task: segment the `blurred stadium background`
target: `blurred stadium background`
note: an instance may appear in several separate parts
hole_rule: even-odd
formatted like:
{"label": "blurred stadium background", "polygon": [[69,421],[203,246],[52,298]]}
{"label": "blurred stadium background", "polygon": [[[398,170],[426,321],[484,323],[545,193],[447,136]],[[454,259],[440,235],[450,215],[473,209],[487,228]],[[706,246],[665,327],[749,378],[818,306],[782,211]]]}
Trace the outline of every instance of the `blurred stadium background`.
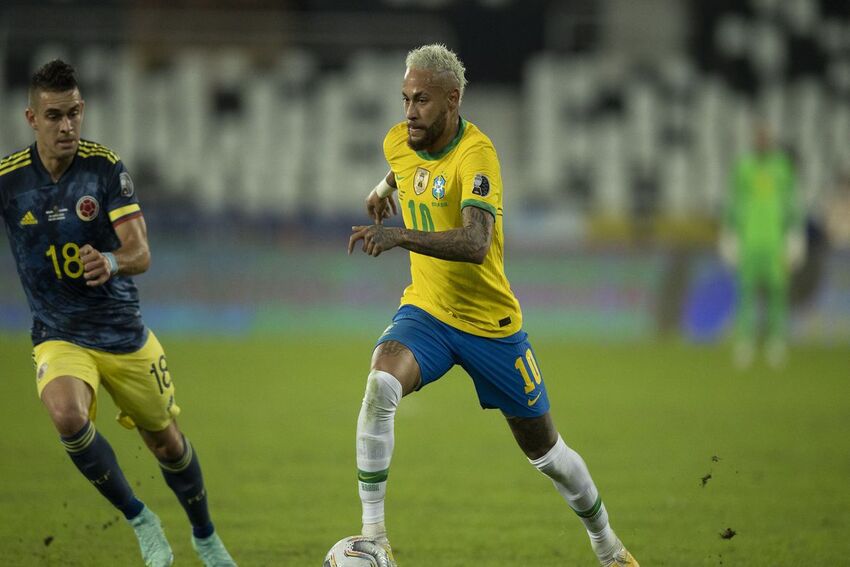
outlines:
{"label": "blurred stadium background", "polygon": [[[424,42],[445,42],[465,60],[470,84],[461,113],[489,133],[500,154],[505,185],[508,274],[534,332],[589,338],[638,339],[680,333],[699,341],[720,338],[732,318],[728,288],[705,296],[713,281],[724,281],[714,245],[733,158],[749,148],[754,120],[765,117],[796,161],[800,192],[809,217],[810,259],[795,281],[794,341],[832,343],[850,340],[850,154],[850,5],[840,0],[645,1],[375,0],[352,3],[332,0],[215,2],[105,1],[10,2],[0,9],[0,128],[4,155],[32,141],[23,116],[27,79],[36,66],[58,55],[76,64],[87,104],[83,136],[113,147],[133,173],[151,231],[155,268],[139,280],[148,324],[161,331],[229,333],[302,331],[329,325],[354,328],[367,319],[379,331],[407,279],[404,253],[395,252],[377,262],[341,258],[349,225],[362,222],[362,199],[385,169],[380,143],[388,127],[402,118],[399,89],[405,51]],[[9,254],[0,254],[0,330],[26,329],[29,318]]]}
{"label": "blurred stadium background", "polygon": [[[850,310],[850,3],[842,0],[444,0],[3,1],[0,13],[0,155],[32,143],[23,114],[30,72],[57,55],[76,65],[87,105],[83,136],[114,148],[131,170],[149,227],[153,268],[138,278],[144,318],[163,340],[180,389],[181,423],[202,452],[217,524],[241,565],[316,565],[329,544],[355,530],[360,508],[354,489],[353,433],[370,346],[389,320],[408,277],[407,254],[397,249],[376,259],[344,254],[350,226],[364,221],[363,198],[386,170],[380,144],[387,129],[402,118],[400,87],[406,50],[427,42],[444,42],[464,59],[470,82],[461,113],[491,136],[500,155],[505,183],[506,268],[536,346],[564,434],[587,460],[603,491],[618,532],[646,565],[806,566],[846,561],[850,515],[847,378]],[[406,399],[397,423],[397,463],[389,507],[398,556],[408,566],[467,567],[484,556],[487,565],[585,565],[590,558],[585,536],[541,476],[533,475],[495,412],[478,412],[469,381],[447,379],[425,395]],[[0,477],[0,561],[5,565],[132,565],[138,558],[129,530],[114,529],[115,515],[73,472],[33,394],[27,332],[30,319],[4,232],[0,231]],[[794,281],[791,354],[785,371],[736,373],[724,343],[733,317],[735,285],[716,254],[716,239],[733,159],[747,149],[758,117],[767,118],[795,163],[808,223],[810,255]],[[182,516],[136,436],[119,433],[105,395],[98,424],[113,444],[130,479],[163,518],[179,561],[191,556]],[[718,536],[729,527],[741,534],[730,542]],[[427,483],[449,470],[451,483]]]}

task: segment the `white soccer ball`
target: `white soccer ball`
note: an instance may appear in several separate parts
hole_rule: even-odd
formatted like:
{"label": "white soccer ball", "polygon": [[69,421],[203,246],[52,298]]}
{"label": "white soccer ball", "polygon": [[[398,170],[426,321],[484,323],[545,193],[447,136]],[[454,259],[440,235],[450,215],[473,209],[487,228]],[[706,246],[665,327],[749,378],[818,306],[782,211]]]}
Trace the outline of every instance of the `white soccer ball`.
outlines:
{"label": "white soccer ball", "polygon": [[372,540],[362,535],[357,535],[344,538],[333,545],[325,557],[322,567],[389,567],[391,564],[386,551]]}

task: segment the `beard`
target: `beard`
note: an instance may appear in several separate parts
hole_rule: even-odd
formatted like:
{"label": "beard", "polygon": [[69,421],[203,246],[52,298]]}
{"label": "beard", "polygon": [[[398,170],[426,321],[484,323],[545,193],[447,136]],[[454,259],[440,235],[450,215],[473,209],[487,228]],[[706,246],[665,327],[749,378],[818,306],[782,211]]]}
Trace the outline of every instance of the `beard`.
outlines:
{"label": "beard", "polygon": [[407,145],[415,151],[419,151],[424,150],[432,146],[444,132],[446,128],[446,117],[449,111],[444,109],[436,118],[433,123],[425,129],[423,137],[419,140],[415,141],[408,135]]}

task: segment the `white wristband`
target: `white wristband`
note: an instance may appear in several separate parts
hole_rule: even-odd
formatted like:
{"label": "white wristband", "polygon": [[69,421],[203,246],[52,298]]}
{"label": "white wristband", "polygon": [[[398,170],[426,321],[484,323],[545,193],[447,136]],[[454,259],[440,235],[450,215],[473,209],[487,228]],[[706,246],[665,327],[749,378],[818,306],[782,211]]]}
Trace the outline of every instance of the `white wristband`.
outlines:
{"label": "white wristband", "polygon": [[375,186],[374,190],[377,195],[381,198],[385,198],[389,196],[395,189],[387,183],[386,179],[382,179],[380,183]]}
{"label": "white wristband", "polygon": [[107,260],[109,264],[110,268],[110,276],[114,275],[118,272],[119,268],[117,261],[113,253],[107,252],[102,254]]}

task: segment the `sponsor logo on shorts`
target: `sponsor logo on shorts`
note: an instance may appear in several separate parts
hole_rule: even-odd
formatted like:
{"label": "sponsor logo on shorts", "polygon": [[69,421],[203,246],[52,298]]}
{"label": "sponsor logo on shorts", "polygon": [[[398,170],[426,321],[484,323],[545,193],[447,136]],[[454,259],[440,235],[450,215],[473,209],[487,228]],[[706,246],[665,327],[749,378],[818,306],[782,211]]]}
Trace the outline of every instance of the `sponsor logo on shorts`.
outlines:
{"label": "sponsor logo on shorts", "polygon": [[537,402],[542,394],[542,392],[539,392],[534,398],[527,401],[527,403],[529,407],[534,406]]}
{"label": "sponsor logo on shorts", "polygon": [[48,368],[48,363],[45,362],[40,365],[37,372],[37,381],[41,381],[43,378]]}

